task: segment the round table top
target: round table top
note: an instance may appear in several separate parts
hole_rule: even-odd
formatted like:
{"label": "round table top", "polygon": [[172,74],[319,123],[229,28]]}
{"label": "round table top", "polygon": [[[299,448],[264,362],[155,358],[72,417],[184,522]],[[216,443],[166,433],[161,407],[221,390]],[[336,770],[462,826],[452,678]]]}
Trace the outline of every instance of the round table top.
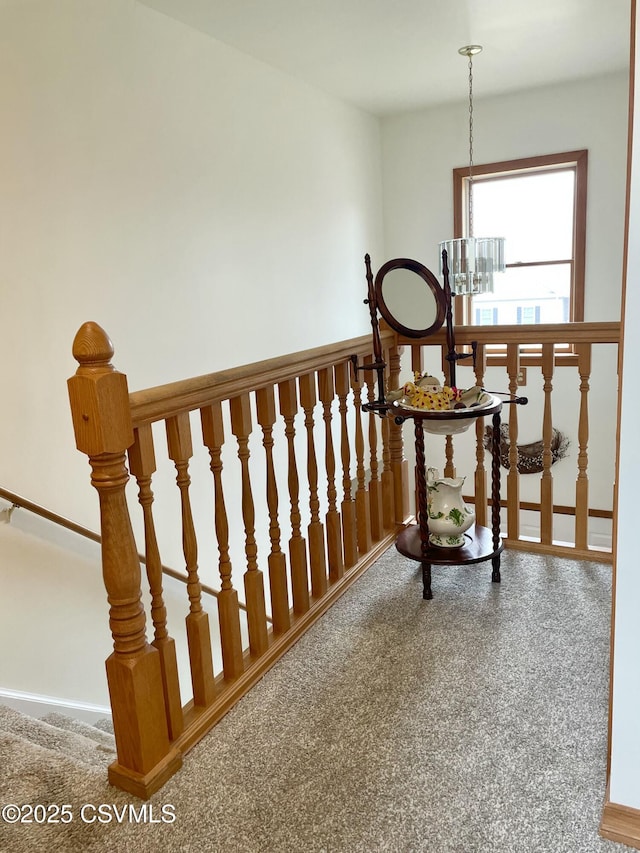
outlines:
{"label": "round table top", "polygon": [[396,542],[396,548],[402,555],[419,562],[427,562],[437,565],[459,565],[483,562],[496,556],[502,552],[503,548],[502,538],[498,538],[497,545],[491,530],[483,526],[473,525],[465,534],[465,544],[457,548],[446,548],[434,546],[430,544],[423,548],[419,525],[413,524],[404,529],[398,536]]}

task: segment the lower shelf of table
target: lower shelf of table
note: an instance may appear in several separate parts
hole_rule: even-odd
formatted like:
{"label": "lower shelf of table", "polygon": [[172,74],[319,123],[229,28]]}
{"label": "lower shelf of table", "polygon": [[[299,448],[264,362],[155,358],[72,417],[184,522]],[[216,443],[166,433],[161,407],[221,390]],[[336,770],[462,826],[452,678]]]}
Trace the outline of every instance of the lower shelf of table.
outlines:
{"label": "lower shelf of table", "polygon": [[494,548],[493,533],[489,528],[478,525],[471,527],[465,534],[465,545],[457,548],[443,548],[430,545],[423,555],[419,526],[411,525],[400,533],[396,541],[396,548],[402,555],[414,560],[421,562],[425,561],[437,565],[455,565],[477,563],[490,559],[500,554],[503,549],[502,539],[498,539],[498,547]]}

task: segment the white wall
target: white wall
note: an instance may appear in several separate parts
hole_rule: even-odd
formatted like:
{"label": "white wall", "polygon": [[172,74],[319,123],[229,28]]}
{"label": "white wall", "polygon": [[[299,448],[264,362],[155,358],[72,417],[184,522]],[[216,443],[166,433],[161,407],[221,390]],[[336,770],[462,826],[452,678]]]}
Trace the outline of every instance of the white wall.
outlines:
{"label": "white wall", "polygon": [[[632,169],[631,180],[631,201],[629,225],[628,266],[624,315],[624,337],[618,492],[618,527],[616,567],[614,593],[615,619],[614,623],[611,755],[611,765],[609,798],[611,802],[640,809],[640,729],[638,725],[638,710],[640,706],[640,673],[638,650],[640,646],[640,577],[638,573],[637,528],[637,490],[640,479],[640,445],[638,441],[638,425],[640,417],[640,406],[636,331],[640,324],[640,241],[638,237],[640,226],[640,113],[637,94],[640,90],[640,68],[636,58]],[[635,37],[637,45],[640,29],[637,24]]]}
{"label": "white wall", "polygon": [[[616,320],[620,318],[628,96],[628,75],[623,73],[491,98],[474,97],[474,161],[478,164],[579,149],[589,150],[585,321]],[[382,126],[384,181],[385,247],[389,257],[405,256],[419,259],[431,269],[438,271],[438,242],[453,235],[452,169],[468,165],[468,105],[461,102],[386,118]],[[477,65],[475,90],[481,92],[481,59]]]}
{"label": "white wall", "polygon": [[133,390],[330,342],[367,332],[363,253],[383,251],[379,122],[132,0],[33,0],[0,8],[0,108],[4,125],[0,140],[0,290],[0,391],[3,413],[0,419],[0,485],[95,528],[98,502],[89,486],[87,460],[75,450],[65,382],[77,367],[69,352],[77,328],[86,320],[97,320],[114,340],[116,366],[128,375]]}
{"label": "white wall", "polygon": [[0,657],[0,704],[5,704],[5,690],[52,697],[74,703],[90,703],[104,707],[110,706],[103,662],[113,648],[100,566],[100,549],[98,545],[21,510],[15,510],[10,524],[0,524],[0,580],[3,592],[0,602],[0,641],[3,651]]}
{"label": "white wall", "polygon": [[[105,713],[81,708],[85,702],[104,710],[110,706],[104,663],[113,646],[107,614],[99,545],[18,508],[14,511],[9,524],[0,522],[0,646],[0,702],[37,716],[51,710],[68,711],[51,699],[72,705],[71,715],[92,721]],[[181,693],[185,704],[192,696],[185,614],[189,608],[185,584],[166,576],[163,580],[163,593],[170,633],[175,642]],[[210,620],[213,660],[216,674],[222,670],[216,599],[205,594],[201,603]],[[149,592],[143,588],[143,603],[148,614],[151,606]],[[248,647],[246,620],[241,618],[243,644]],[[149,620],[147,627],[148,636],[153,631]]]}

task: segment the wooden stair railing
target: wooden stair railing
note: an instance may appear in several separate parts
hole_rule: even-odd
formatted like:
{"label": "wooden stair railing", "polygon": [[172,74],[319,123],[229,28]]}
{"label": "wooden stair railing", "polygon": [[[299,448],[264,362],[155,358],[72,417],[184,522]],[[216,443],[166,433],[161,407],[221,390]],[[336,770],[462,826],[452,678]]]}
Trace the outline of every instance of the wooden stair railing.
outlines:
{"label": "wooden stair railing", "polygon": [[[352,358],[371,363],[369,336],[129,394],[125,377],[112,366],[113,348],[103,329],[89,322],[78,331],[72,351],[80,366],[68,383],[77,447],[88,456],[100,506],[103,564],[114,647],[107,666],[118,757],[108,772],[111,783],[146,799],[179,768],[183,757],[390,544],[410,518],[410,478],[401,425],[362,411],[361,405],[376,396],[371,376],[353,371]],[[514,437],[536,417],[543,435],[538,503],[524,500],[515,439],[511,444],[505,494],[506,547],[608,561],[611,556],[588,546],[588,518],[609,512],[589,506],[589,403],[594,346],[619,342],[619,323],[556,326],[457,328],[459,346],[483,338],[476,351],[476,381],[482,385],[496,361],[489,346],[502,343],[505,391],[518,392],[518,375],[523,364],[540,366],[539,407],[505,408],[503,420]],[[172,524],[180,531],[187,582],[184,603],[186,641],[183,655],[174,639],[180,625],[168,619],[156,517],[167,524],[167,500],[153,492],[153,479],[161,461],[174,467],[179,517]],[[560,371],[577,370],[575,508],[554,505],[556,471],[552,470],[553,398]],[[401,380],[401,348],[410,345],[412,364],[421,368],[432,355],[441,363],[443,342],[438,334],[424,341],[403,340],[384,328],[381,336],[388,388],[397,388]],[[149,592],[152,642],[148,643],[139,558],[125,492],[129,471],[137,481]],[[472,475],[478,519],[487,519],[488,466],[484,446],[484,426],[480,417],[476,424]],[[203,607],[204,572],[210,570],[211,556],[198,545],[204,524],[214,543],[220,584],[209,612]],[[203,515],[194,440],[199,424],[213,512]],[[554,540],[554,518],[565,512],[575,513],[575,547],[561,546]],[[534,508],[541,514],[539,542],[521,536],[521,510]],[[166,432],[168,460],[156,460],[153,425]],[[450,437],[444,444],[444,470],[455,471],[454,444]],[[182,699],[178,671],[190,671],[191,698]],[[559,357],[554,353],[554,342],[571,343],[575,354]],[[533,361],[527,350],[532,343],[540,346]]]}
{"label": "wooden stair railing", "polygon": [[[103,566],[114,646],[107,667],[118,759],[109,769],[110,783],[146,799],[181,766],[182,757],[390,544],[409,519],[407,469],[400,428],[391,421],[364,414],[360,406],[374,393],[371,381],[351,369],[351,356],[370,362],[369,336],[129,395],[126,378],[112,366],[113,348],[105,331],[89,322],[77,333],[72,351],[79,365],[68,385],[77,447],[88,456],[100,505]],[[154,445],[153,424],[165,427],[168,459],[174,467],[180,517],[173,522],[180,532],[187,581],[184,605],[191,698],[182,699],[178,671],[186,662],[177,651],[167,613],[157,521],[161,512],[166,529],[167,499],[153,492],[159,446]],[[213,517],[205,523],[216,545],[220,582],[211,615],[202,605],[202,578],[211,558],[198,544],[204,518],[198,502],[203,493],[194,450],[196,416],[199,421],[212,491]],[[143,530],[153,641],[148,643],[141,571],[133,527]],[[394,334],[382,334],[389,388],[398,381],[400,358]],[[130,473],[137,479],[140,523],[133,525],[125,490]],[[342,501],[338,503],[336,449],[341,463]],[[237,588],[243,562],[244,611]],[[237,555],[238,532],[243,531],[244,555]],[[354,496],[351,485],[354,473],[358,484]],[[281,545],[289,537],[288,556]]]}

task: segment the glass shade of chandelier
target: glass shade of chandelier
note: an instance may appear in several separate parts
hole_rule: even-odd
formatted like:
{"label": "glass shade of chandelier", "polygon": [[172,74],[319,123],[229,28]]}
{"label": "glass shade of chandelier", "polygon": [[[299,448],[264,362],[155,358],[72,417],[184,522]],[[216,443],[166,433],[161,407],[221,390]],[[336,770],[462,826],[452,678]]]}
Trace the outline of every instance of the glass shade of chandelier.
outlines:
{"label": "glass shade of chandelier", "polygon": [[459,53],[468,57],[469,77],[469,174],[467,190],[467,237],[455,238],[440,242],[440,273],[443,274],[445,261],[448,269],[452,295],[474,295],[493,292],[494,274],[505,271],[504,238],[493,237],[489,238],[473,236],[473,56],[482,51],[482,47],[478,45],[468,45],[459,49]]}

